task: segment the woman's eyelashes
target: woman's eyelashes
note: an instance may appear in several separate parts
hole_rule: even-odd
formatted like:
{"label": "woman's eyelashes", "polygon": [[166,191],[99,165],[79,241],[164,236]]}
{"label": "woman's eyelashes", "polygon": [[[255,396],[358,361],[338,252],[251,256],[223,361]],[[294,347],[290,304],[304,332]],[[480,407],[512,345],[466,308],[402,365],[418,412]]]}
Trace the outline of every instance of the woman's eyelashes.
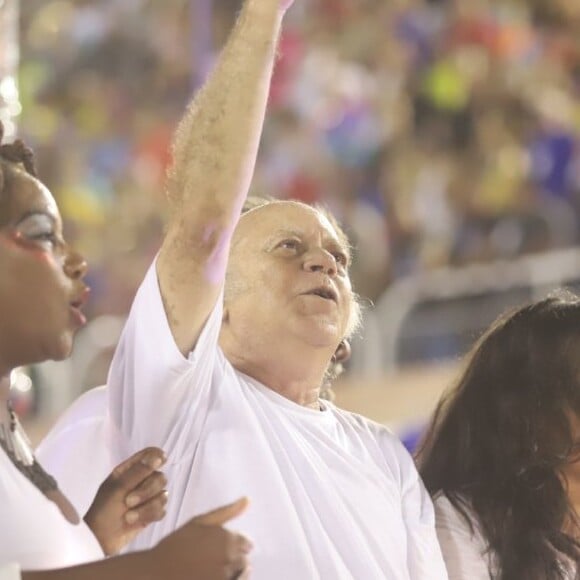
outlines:
{"label": "woman's eyelashes", "polygon": [[56,230],[55,223],[49,216],[42,214],[36,214],[26,218],[18,225],[17,234],[21,240],[33,243],[50,251],[60,245],[62,241]]}
{"label": "woman's eyelashes", "polygon": [[58,238],[54,232],[46,232],[34,235],[30,239],[52,249],[56,247],[59,241]]}

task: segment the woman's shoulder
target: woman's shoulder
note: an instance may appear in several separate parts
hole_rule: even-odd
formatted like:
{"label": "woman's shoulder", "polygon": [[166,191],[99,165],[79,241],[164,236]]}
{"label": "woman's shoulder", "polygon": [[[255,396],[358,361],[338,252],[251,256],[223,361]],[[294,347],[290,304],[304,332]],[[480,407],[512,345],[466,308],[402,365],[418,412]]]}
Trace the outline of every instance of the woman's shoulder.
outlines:
{"label": "woman's shoulder", "polygon": [[477,518],[469,503],[465,498],[459,496],[452,502],[445,493],[440,492],[434,496],[433,501],[438,526],[444,527],[459,533],[463,533],[468,536],[481,535]]}
{"label": "woman's shoulder", "polygon": [[439,493],[433,499],[436,522],[436,530],[441,548],[448,570],[450,580],[488,580],[490,576],[490,569],[494,568],[490,558],[487,544],[481,531],[477,517],[466,498],[459,496],[452,501],[443,493]]}
{"label": "woman's shoulder", "polygon": [[448,569],[450,580],[468,579],[473,580],[486,580],[490,578],[489,570],[493,567],[490,560],[487,544],[481,531],[477,517],[467,500],[459,495],[453,502],[444,493],[439,493],[433,499],[435,513],[437,534],[443,555]]}

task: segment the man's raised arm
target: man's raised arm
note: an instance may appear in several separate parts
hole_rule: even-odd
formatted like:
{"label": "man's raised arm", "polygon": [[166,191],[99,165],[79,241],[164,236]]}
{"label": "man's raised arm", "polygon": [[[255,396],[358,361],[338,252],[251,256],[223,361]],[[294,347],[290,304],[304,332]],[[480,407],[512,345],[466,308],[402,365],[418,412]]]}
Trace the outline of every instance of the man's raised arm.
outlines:
{"label": "man's raised arm", "polygon": [[190,105],[176,132],[173,151],[173,163],[168,176],[167,194],[171,208],[171,216],[166,236],[157,263],[157,272],[166,313],[175,340],[183,355],[191,350],[219,294],[225,274],[231,237],[250,186],[262,129],[282,16],[294,0],[245,0],[241,14],[212,74]]}

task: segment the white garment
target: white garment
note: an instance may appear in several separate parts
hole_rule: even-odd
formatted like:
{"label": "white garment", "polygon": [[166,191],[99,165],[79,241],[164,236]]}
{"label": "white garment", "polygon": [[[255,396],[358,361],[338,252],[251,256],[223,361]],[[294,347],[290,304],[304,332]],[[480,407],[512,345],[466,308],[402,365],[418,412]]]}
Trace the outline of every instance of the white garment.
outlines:
{"label": "white garment", "polygon": [[0,580],[21,580],[21,570],[19,565],[15,563],[0,565]]}
{"label": "white garment", "polygon": [[7,574],[11,565],[18,564],[24,570],[48,569],[66,567],[103,558],[103,553],[98,542],[84,522],[74,526],[65,519],[57,505],[48,499],[23,475],[19,472],[2,449],[0,449],[0,570]]}
{"label": "white garment", "polygon": [[110,440],[110,431],[105,420],[108,400],[105,386],[90,390],[75,401],[59,420],[51,431],[38,447],[35,454],[39,461],[57,481],[62,491],[75,507],[79,514],[86,514],[96,495],[100,485],[109,475],[114,467],[120,463],[122,459],[117,443]]}
{"label": "white garment", "polygon": [[[106,437],[120,437],[121,455],[127,455],[152,444],[162,447],[168,455],[169,500],[166,519],[146,529],[133,544],[134,549],[149,547],[191,517],[247,495],[251,502],[247,512],[229,525],[251,538],[255,546],[251,556],[254,580],[364,580],[443,579],[447,577],[435,534],[433,508],[412,461],[400,442],[383,427],[324,402],[322,412],[299,406],[231,367],[217,343],[223,313],[220,299],[188,360],[176,348],[164,311],[153,264],[136,297],[108,376],[110,413]],[[85,460],[80,469],[106,469],[95,465],[88,451],[100,442],[90,442],[82,432],[84,423],[61,425],[71,439],[85,441]],[[66,490],[83,484],[71,471]],[[95,396],[95,417],[103,400]]]}
{"label": "white garment", "polygon": [[[489,552],[476,515],[468,508],[466,512],[473,524],[473,532],[463,516],[453,505],[444,494],[438,494],[434,500],[437,533],[450,580],[490,580],[497,571],[494,552]],[[563,568],[567,573],[566,578],[572,580],[576,578],[576,567],[570,560],[562,561]]]}
{"label": "white garment", "polygon": [[[449,580],[490,580],[491,576],[492,563],[487,551],[487,545],[478,526],[477,518],[471,517],[474,527],[473,532],[462,515],[453,505],[444,494],[439,494],[434,499],[437,534],[449,576]],[[473,516],[468,510],[468,515]]]}

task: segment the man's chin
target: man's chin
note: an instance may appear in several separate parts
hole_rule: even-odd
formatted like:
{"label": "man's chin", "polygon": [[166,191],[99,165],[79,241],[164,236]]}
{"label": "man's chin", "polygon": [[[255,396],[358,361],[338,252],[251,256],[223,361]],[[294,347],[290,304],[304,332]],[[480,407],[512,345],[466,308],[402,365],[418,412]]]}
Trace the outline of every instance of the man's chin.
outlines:
{"label": "man's chin", "polygon": [[324,348],[335,349],[342,338],[341,334],[335,322],[331,322],[323,320],[311,319],[305,322],[299,333],[301,338],[307,343],[314,348]]}

